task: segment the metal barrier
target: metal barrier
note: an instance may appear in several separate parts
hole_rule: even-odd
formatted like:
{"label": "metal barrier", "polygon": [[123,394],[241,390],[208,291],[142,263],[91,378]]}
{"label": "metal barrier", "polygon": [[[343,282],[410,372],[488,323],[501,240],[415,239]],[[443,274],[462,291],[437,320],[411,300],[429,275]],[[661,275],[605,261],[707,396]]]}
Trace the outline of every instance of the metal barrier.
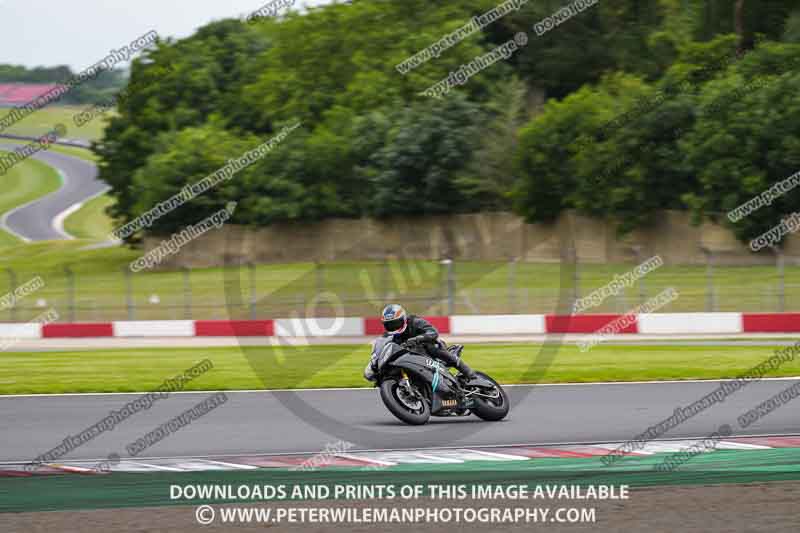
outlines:
{"label": "metal barrier", "polygon": [[[63,270],[42,274],[45,286],[7,306],[0,305],[0,321],[26,322],[53,306],[65,323],[117,320],[220,319],[254,319],[299,316],[372,316],[388,301],[398,301],[414,312],[438,315],[553,313],[562,299],[579,300],[637,265],[581,265],[563,281],[558,264],[535,264],[518,261],[506,262],[403,261],[395,259],[368,263],[327,263],[284,265],[244,265],[230,268],[133,273],[126,268],[116,274],[94,274],[89,266],[66,266]],[[670,286],[680,295],[658,312],[724,311],[765,312],[800,310],[800,270],[794,266],[758,267],[715,266],[711,261],[705,266],[661,266],[583,313],[626,313]],[[39,273],[6,270],[8,295]]]}

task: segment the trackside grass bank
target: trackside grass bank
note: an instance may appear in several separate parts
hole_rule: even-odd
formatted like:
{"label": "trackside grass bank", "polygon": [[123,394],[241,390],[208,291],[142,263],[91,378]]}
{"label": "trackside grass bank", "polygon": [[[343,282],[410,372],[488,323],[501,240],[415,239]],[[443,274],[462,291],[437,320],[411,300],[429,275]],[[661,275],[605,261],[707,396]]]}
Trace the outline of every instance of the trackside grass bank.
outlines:
{"label": "trackside grass bank", "polygon": [[[166,379],[179,374],[206,357],[213,362],[213,369],[188,384],[186,390],[218,390],[359,387],[371,386],[362,379],[362,371],[369,357],[369,346],[257,347],[238,348],[142,349],[17,353],[0,353],[0,394],[104,392],[137,392],[154,390]],[[768,346],[626,346],[601,345],[583,354],[573,345],[543,347],[535,344],[468,345],[465,354],[468,363],[507,384],[700,379],[732,378],[770,357],[776,349]],[[768,375],[772,377],[800,376],[800,361],[794,359]]]}
{"label": "trackside grass bank", "polygon": [[[30,114],[9,128],[6,133],[12,134],[38,137],[50,131],[58,124],[66,125],[67,131],[65,137],[74,139],[95,140],[100,139],[107,122],[106,117],[99,117],[80,128],[76,126],[73,119],[74,115],[81,112],[88,105],[72,105],[68,106],[48,106]],[[0,116],[4,116],[8,110],[0,108]],[[110,112],[108,118],[114,115]]]}

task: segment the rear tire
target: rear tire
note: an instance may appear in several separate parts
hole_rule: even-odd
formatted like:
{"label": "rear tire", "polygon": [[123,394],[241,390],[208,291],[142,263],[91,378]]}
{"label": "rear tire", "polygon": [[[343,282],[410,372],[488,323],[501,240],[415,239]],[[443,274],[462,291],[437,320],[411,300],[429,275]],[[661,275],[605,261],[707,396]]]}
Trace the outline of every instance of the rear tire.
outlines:
{"label": "rear tire", "polygon": [[471,408],[472,412],[481,419],[488,421],[499,421],[506,417],[509,411],[510,403],[507,395],[504,389],[493,379],[489,376],[481,372],[476,372],[477,375],[493,383],[500,394],[496,400],[474,396],[473,400],[474,404]]}
{"label": "rear tire", "polygon": [[398,380],[390,378],[381,382],[380,387],[380,394],[383,402],[389,411],[400,420],[411,425],[423,425],[428,422],[430,415],[430,407],[427,401],[423,398],[419,399],[420,407],[419,411],[415,412],[401,402],[397,396],[398,384]]}

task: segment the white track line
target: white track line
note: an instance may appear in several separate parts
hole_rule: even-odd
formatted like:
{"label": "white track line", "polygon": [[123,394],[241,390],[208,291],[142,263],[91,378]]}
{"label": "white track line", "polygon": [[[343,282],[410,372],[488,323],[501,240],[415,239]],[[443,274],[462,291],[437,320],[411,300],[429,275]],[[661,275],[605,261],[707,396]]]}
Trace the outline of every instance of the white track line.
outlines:
{"label": "white track line", "polygon": [[[185,472],[182,470],[177,468],[160,465],[155,465],[147,463],[140,461],[128,461],[128,462],[150,468],[156,470],[176,472]],[[95,462],[93,461],[87,461],[90,462]],[[106,460],[108,459],[103,459]]]}
{"label": "white track line", "polygon": [[359,462],[371,464],[375,466],[381,466],[385,467],[390,466],[396,466],[396,463],[379,460],[366,457],[363,457],[347,453],[337,453],[333,456],[340,458],[351,460]]}
{"label": "white track line", "polygon": [[465,448],[467,451],[486,456],[491,459],[511,461],[520,460],[522,456],[518,456],[506,454],[502,454],[494,452],[489,452],[481,450],[474,450],[470,447],[471,448]]}
{"label": "white track line", "polygon": [[[73,212],[69,211],[75,206],[73,205],[55,216],[51,221],[51,228],[63,238],[69,240],[74,240],[74,237],[65,232],[63,224],[67,216]],[[60,169],[56,169],[62,180],[62,185],[60,189],[65,187],[68,182],[68,177],[66,173]]]}
{"label": "white track line", "polygon": [[93,469],[66,465],[58,463],[44,463],[43,465],[50,468],[67,472],[83,474],[95,472]]}
{"label": "white track line", "polygon": [[256,470],[260,468],[252,465],[241,464],[237,464],[226,462],[207,459],[203,460],[208,463],[214,464],[236,470],[236,469],[245,470]]}
{"label": "white track line", "polygon": [[[690,383],[719,383],[729,381],[736,378],[726,378],[724,379],[696,379],[678,380],[644,381],[596,382],[511,384],[503,384],[505,388],[526,387],[538,387],[599,386],[616,385],[620,386],[635,385],[679,384]],[[373,387],[367,386],[363,387],[313,388],[287,389],[257,389],[233,390],[174,391],[168,394],[202,394],[227,393],[240,394],[310,392],[345,391],[371,391]],[[7,398],[68,397],[73,396],[119,396],[144,395],[154,391],[146,391],[142,392],[124,392],[70,393],[22,394],[0,395],[0,400]],[[776,377],[762,378],[753,381],[800,381],[800,376],[795,377]]]}

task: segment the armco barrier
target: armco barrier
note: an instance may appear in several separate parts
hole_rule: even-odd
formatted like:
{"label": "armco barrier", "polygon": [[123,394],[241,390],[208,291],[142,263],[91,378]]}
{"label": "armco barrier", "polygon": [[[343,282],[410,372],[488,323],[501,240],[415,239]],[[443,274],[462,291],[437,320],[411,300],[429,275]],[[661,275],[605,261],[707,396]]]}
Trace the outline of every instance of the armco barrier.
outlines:
{"label": "armco barrier", "polygon": [[114,337],[113,323],[76,323],[74,324],[46,324],[42,326],[41,336],[45,338],[82,337]]}
{"label": "armco barrier", "polygon": [[4,324],[0,324],[0,339],[37,339],[42,337],[41,325],[37,323],[6,323]]}
{"label": "armco barrier", "polygon": [[250,321],[196,321],[194,324],[194,336],[219,337],[233,336],[240,337],[257,337],[259,336],[270,337],[274,336],[274,322],[271,320],[254,320]]}
{"label": "armco barrier", "polygon": [[[80,337],[223,337],[238,336],[283,337],[324,336],[355,337],[380,335],[384,330],[378,318],[340,317],[312,319],[304,318],[265,320],[219,321],[194,321],[190,320],[61,324],[20,324],[0,323],[0,338],[28,339]],[[800,313],[657,313],[638,315],[618,333],[663,334],[728,334],[751,333],[800,333]],[[488,315],[441,317],[426,317],[443,335],[524,335],[554,333],[594,333],[623,316],[612,314],[583,315]]]}
{"label": "armco barrier", "polygon": [[[425,317],[432,325],[438,329],[441,334],[452,334],[451,327],[450,317]],[[365,318],[365,331],[366,335],[380,335],[385,331],[379,318]]]}
{"label": "armco barrier", "polygon": [[655,313],[638,315],[639,332],[645,334],[680,334],[725,333],[739,333],[743,331],[742,324],[742,315],[738,313]]}
{"label": "armco barrier", "polygon": [[171,321],[119,321],[113,323],[114,337],[192,337],[196,335],[194,322],[190,320],[173,320]]}
{"label": "armco barrier", "polygon": [[450,323],[451,327],[451,332],[460,335],[485,334],[489,331],[496,335],[511,334],[542,334],[546,332],[545,315],[463,315],[451,317]]}
{"label": "armco barrier", "polygon": [[[547,333],[593,333],[626,315],[604,314],[590,314],[588,315],[547,315],[545,318]],[[635,316],[632,322],[619,330],[619,333],[638,333],[636,316]]]}
{"label": "armco barrier", "polygon": [[800,313],[784,313],[780,314],[760,313],[744,313],[742,316],[743,332],[800,332]]}
{"label": "armco barrier", "polygon": [[311,318],[275,319],[274,335],[281,337],[326,337],[349,336],[363,336],[365,328],[364,319],[357,317],[327,317],[323,318]]}

